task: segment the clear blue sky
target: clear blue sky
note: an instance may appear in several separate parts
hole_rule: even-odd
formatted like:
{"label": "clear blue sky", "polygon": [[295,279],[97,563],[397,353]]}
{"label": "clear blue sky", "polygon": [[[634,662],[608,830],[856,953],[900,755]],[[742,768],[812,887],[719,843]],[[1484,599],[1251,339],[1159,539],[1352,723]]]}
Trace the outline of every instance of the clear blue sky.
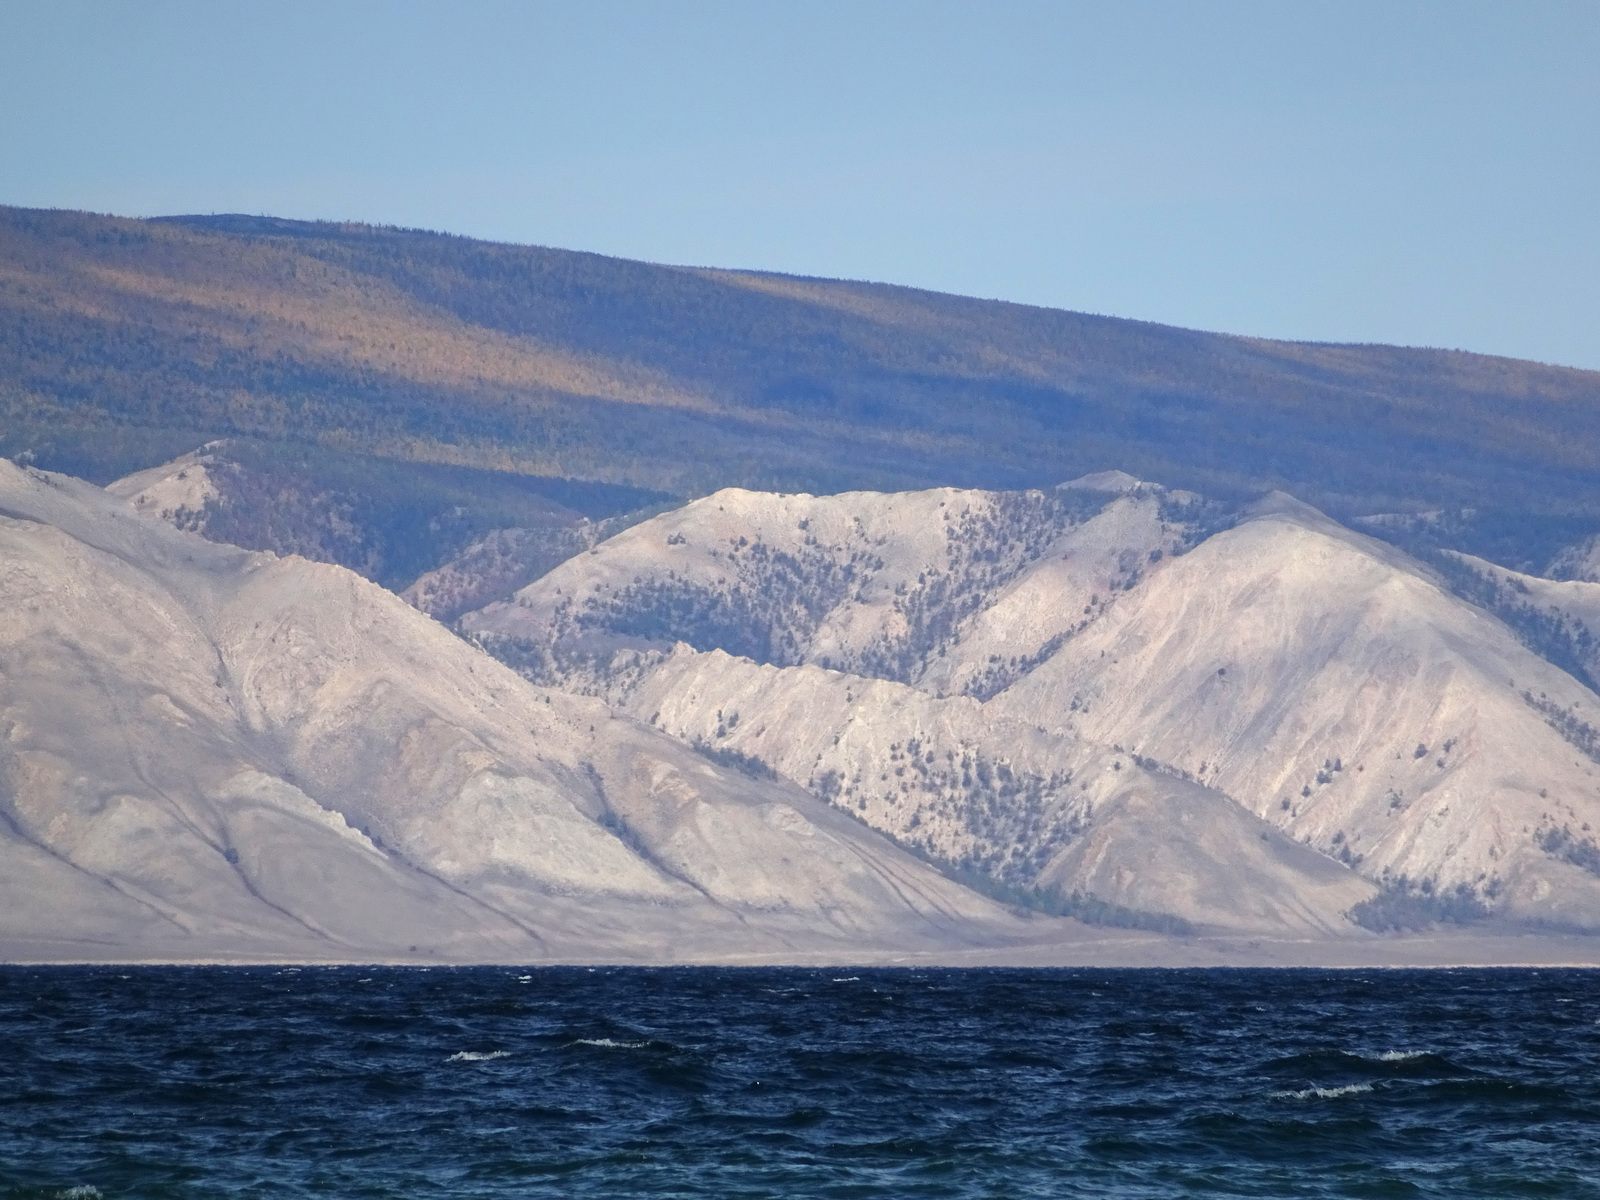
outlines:
{"label": "clear blue sky", "polygon": [[1600,2],[1306,3],[687,3],[101,3],[0,0],[0,202],[140,214],[234,211],[392,223],[653,260],[884,280],[976,295],[1273,337],[1451,346],[1600,369]]}

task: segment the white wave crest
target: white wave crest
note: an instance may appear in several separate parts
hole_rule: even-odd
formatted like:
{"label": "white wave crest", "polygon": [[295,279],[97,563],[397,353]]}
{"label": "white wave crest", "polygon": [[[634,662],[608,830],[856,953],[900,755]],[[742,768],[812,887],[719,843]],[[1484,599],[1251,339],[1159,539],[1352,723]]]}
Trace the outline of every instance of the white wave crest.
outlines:
{"label": "white wave crest", "polygon": [[1429,1052],[1425,1050],[1408,1050],[1404,1051],[1392,1050],[1382,1052],[1373,1057],[1375,1061],[1384,1062],[1395,1062],[1412,1060],[1426,1056]]}
{"label": "white wave crest", "polygon": [[861,977],[843,977],[839,978],[833,978],[831,982],[852,982],[859,981]]}
{"label": "white wave crest", "polygon": [[475,1062],[488,1061],[508,1056],[509,1052],[496,1050],[498,1051],[463,1051],[455,1053],[447,1058],[446,1062]]}
{"label": "white wave crest", "polygon": [[94,1185],[78,1185],[67,1189],[60,1193],[60,1200],[99,1200],[103,1195]]}
{"label": "white wave crest", "polygon": [[643,1041],[633,1042],[621,1042],[606,1038],[593,1039],[579,1038],[569,1045],[584,1045],[605,1048],[622,1048],[633,1049],[645,1047],[648,1043]]}
{"label": "white wave crest", "polygon": [[1292,1091],[1280,1091],[1271,1093],[1272,1098],[1295,1099],[1330,1099],[1355,1094],[1371,1092],[1374,1088],[1368,1083],[1360,1083],[1331,1088],[1315,1087]]}

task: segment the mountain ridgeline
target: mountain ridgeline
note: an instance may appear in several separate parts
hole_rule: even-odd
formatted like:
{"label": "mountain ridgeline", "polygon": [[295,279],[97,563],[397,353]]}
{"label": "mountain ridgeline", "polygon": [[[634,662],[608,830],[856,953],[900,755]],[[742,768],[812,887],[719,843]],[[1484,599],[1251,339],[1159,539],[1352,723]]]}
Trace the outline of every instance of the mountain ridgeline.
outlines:
{"label": "mountain ridgeline", "polygon": [[[651,264],[400,229],[234,216],[139,219],[0,208],[0,453],[104,483],[222,438],[267,478],[266,491],[297,496],[381,492],[408,497],[413,514],[391,528],[356,519],[372,542],[328,556],[394,585],[516,519],[486,511],[572,481],[612,485],[602,517],[729,486],[818,493],[950,486],[1016,490],[1114,468],[1225,499],[1281,488],[1341,519],[1386,512],[1450,514],[1451,546],[1527,572],[1600,527],[1600,373],[1442,350],[1274,342],[871,284]],[[280,550],[279,534],[234,523],[235,539]]]}
{"label": "mountain ridgeline", "polygon": [[[729,489],[627,529],[459,622],[466,633],[536,684],[594,697],[720,762],[796,784],[990,894],[1093,922],[1167,929],[1274,929],[1321,936],[1487,921],[1600,934],[1600,698],[1589,685],[1600,627],[1600,583],[1524,577],[1457,554],[1449,576],[1280,492],[1236,510],[1108,472],[1045,492],[1000,493],[955,489],[810,497]],[[1559,633],[1569,661],[1549,654]]]}
{"label": "mountain ridgeline", "polygon": [[1600,933],[1600,374],[1447,351],[1271,342],[868,284],[658,265],[402,230],[228,216],[151,220],[0,209],[0,551],[0,863],[0,956],[451,961],[776,961],[1230,962],[1593,961]]}

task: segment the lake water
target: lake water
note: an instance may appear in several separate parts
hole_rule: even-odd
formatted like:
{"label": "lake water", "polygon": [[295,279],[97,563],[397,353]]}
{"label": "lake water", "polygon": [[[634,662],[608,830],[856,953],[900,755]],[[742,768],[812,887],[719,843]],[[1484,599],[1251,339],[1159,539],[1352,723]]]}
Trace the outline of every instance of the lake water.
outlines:
{"label": "lake water", "polygon": [[1556,970],[1401,971],[784,969],[0,968],[0,1197],[753,1197],[1600,1196],[1600,973]]}

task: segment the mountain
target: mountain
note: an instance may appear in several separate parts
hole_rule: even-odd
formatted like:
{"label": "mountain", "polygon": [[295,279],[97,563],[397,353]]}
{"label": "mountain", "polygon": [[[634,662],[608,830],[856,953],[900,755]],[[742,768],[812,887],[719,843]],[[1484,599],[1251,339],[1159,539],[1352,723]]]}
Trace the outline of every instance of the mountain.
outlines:
{"label": "mountain", "polygon": [[152,220],[0,208],[0,455],[0,568],[0,957],[497,961],[1335,962],[1593,960],[1600,926],[1600,582],[1600,374],[1447,351],[1272,342],[869,284],[641,263],[413,231],[229,216]]}
{"label": "mountain", "polygon": [[[1600,930],[1600,696],[1530,648],[1514,628],[1458,595],[1440,572],[1281,493],[1237,509],[1109,473],[1049,491],[1005,493],[953,490],[817,497],[726,490],[621,532],[501,602],[462,618],[462,628],[532,680],[597,697],[678,738],[801,785],[980,886],[1051,909],[1132,924],[1350,932],[1349,920],[1373,929],[1487,920],[1529,929]],[[1571,621],[1593,620],[1595,584],[1527,582],[1565,597]]]}
{"label": "mountain", "polygon": [[1555,580],[1574,580],[1592,583],[1600,583],[1600,533],[1563,549],[1548,566],[1544,574]]}
{"label": "mountain", "polygon": [[629,488],[433,464],[409,464],[396,472],[375,459],[311,447],[270,447],[219,439],[166,463],[134,472],[108,485],[115,494],[133,500],[140,509],[217,542],[301,556],[346,567],[393,590],[407,593],[426,612],[451,615],[515,589],[603,534],[659,509],[660,494]]}
{"label": "mountain", "polygon": [[1508,570],[1473,556],[1450,552],[1438,557],[1455,590],[1494,614],[1514,630],[1525,645],[1595,690],[1600,677],[1600,583],[1582,579],[1551,579]]}
{"label": "mountain", "polygon": [[[1302,962],[1589,961],[1597,907],[1593,780],[1580,747],[1597,700],[1415,562],[1282,497],[1240,512],[1111,474],[1047,493],[935,492],[814,497],[729,490],[617,532],[459,625],[521,673],[344,567],[218,545],[152,512],[205,480],[158,473],[123,496],[62,475],[0,465],[0,958],[9,960],[584,961]],[[1290,808],[1273,805],[1282,782],[1337,745]],[[1444,732],[1439,744],[1388,762],[1392,746]]]}
{"label": "mountain", "polygon": [[1089,931],[1071,921],[1026,919],[962,888],[788,782],[750,779],[593,700],[534,687],[396,597],[342,568],[217,545],[138,512],[136,505],[78,480],[0,463],[0,743],[0,958],[496,961],[668,961],[853,956],[959,950],[1081,938]]}
{"label": "mountain", "polygon": [[820,493],[952,486],[1015,490],[1113,468],[1230,500],[1281,488],[1344,520],[1375,513],[1447,512],[1455,522],[1449,546],[1530,573],[1600,529],[1600,374],[1444,350],[1274,342],[871,284],[653,264],[396,229],[233,216],[136,219],[0,208],[0,453],[105,483],[222,438],[268,483],[245,493],[280,497],[316,529],[282,532],[238,516],[226,535],[260,548],[315,550],[400,589],[499,528],[519,528],[521,496],[586,482],[632,488],[591,520],[725,487]]}

